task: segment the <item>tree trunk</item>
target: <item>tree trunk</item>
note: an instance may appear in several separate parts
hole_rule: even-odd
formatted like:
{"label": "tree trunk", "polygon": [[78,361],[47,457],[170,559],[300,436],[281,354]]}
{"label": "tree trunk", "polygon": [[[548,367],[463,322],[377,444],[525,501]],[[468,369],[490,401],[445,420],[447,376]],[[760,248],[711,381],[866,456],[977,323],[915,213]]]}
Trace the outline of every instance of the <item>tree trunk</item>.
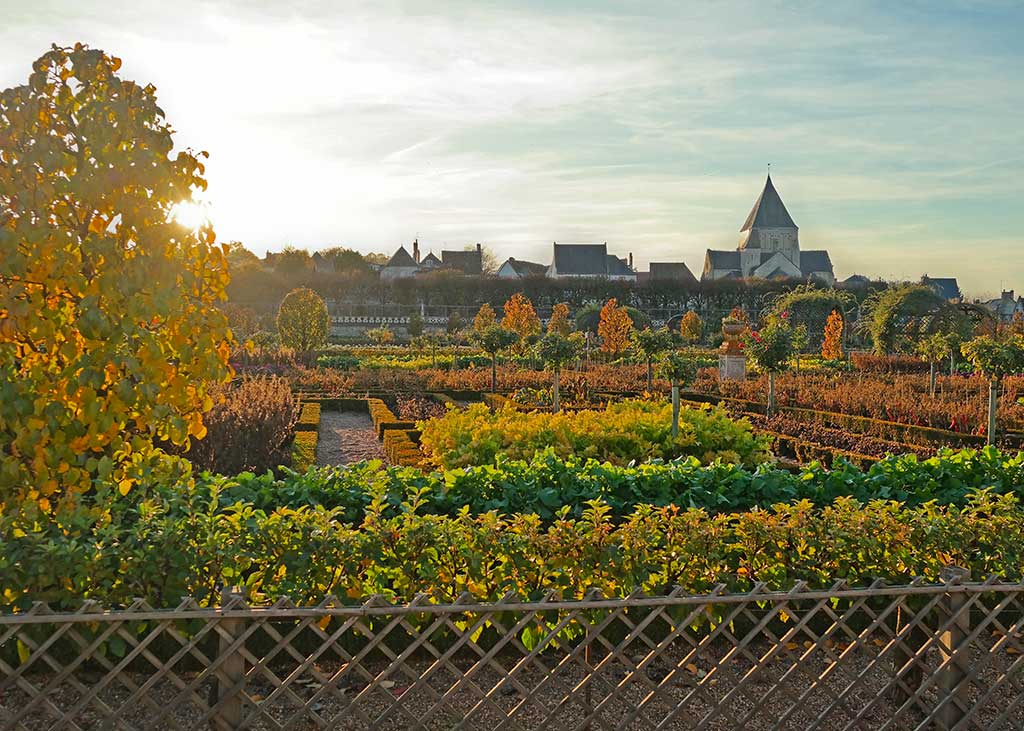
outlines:
{"label": "tree trunk", "polygon": [[649,358],[647,361],[647,393],[653,393],[653,369],[652,362]]}
{"label": "tree trunk", "polygon": [[934,400],[936,393],[936,384],[937,368],[936,363],[932,362],[930,365],[930,395]]}
{"label": "tree trunk", "polygon": [[999,383],[997,379],[991,379],[989,383],[988,425],[987,428],[987,445],[994,445],[996,440],[996,418],[998,403],[998,389]]}
{"label": "tree trunk", "polygon": [[950,376],[955,376],[955,355],[951,350],[950,355]]}
{"label": "tree trunk", "polygon": [[560,370],[558,366],[555,366],[554,371],[553,394],[553,406],[555,414],[560,412]]}
{"label": "tree trunk", "polygon": [[775,399],[775,372],[770,370],[768,374],[769,386],[768,394],[767,415],[770,417],[774,416],[776,408]]}
{"label": "tree trunk", "polygon": [[679,386],[677,383],[673,383],[671,388],[672,406],[672,435],[673,439],[677,438],[679,433],[680,392]]}
{"label": "tree trunk", "polygon": [[492,354],[491,359],[491,393],[496,393],[496,354]]}

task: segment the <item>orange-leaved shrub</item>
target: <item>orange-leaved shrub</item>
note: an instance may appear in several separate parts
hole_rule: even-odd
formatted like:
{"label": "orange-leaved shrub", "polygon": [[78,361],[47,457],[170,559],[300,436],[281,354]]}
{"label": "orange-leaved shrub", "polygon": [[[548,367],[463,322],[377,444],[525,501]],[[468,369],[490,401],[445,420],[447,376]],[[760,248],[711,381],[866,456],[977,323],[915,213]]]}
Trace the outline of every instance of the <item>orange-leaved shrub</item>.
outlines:
{"label": "orange-leaved shrub", "polygon": [[203,440],[193,439],[185,455],[196,469],[225,474],[235,474],[245,471],[262,472],[289,462],[289,447],[295,431],[298,409],[287,380],[277,377],[252,377],[217,389],[214,394],[215,407],[203,418],[208,432]]}

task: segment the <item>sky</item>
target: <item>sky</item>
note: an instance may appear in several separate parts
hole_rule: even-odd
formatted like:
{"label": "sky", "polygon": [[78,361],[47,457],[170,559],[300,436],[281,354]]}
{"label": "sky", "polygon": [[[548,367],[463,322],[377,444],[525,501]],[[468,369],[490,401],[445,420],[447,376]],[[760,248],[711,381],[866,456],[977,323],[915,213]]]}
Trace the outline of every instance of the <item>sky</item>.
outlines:
{"label": "sky", "polygon": [[288,244],[312,250],[334,245],[389,254],[418,236],[423,252],[485,243],[497,256],[550,262],[552,242],[607,241],[611,253],[633,256],[640,270],[650,261],[685,261],[699,277],[706,248],[732,249],[768,170],[799,229],[802,249],[829,249],[838,278],[856,273],[889,279],[955,275],[969,296],[997,295],[1000,288],[1024,290],[1024,49],[1019,42],[1024,6],[1020,1],[730,2],[411,1],[247,0],[0,0],[0,88],[26,82],[33,61],[51,45],[84,42],[123,58],[122,76],[156,85],[159,102],[176,131],[176,145],[208,151],[209,208],[220,240],[240,240],[259,254]]}

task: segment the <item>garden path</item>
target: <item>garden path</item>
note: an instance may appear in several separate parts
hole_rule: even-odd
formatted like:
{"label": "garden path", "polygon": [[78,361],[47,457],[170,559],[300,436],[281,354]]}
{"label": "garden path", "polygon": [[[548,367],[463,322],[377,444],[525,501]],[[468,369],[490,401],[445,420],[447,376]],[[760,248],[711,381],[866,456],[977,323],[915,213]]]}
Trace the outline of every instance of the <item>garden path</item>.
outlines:
{"label": "garden path", "polygon": [[318,465],[332,465],[347,464],[364,460],[385,459],[383,447],[376,437],[369,414],[346,411],[322,411],[316,457]]}

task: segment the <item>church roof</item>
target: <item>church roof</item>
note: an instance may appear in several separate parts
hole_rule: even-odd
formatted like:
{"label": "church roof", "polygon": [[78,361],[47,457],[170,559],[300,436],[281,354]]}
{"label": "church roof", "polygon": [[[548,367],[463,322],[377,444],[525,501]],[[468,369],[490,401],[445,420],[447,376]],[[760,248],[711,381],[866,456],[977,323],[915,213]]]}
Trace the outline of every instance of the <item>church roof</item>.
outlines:
{"label": "church roof", "polygon": [[740,230],[745,231],[755,228],[798,228],[790,216],[772,182],[769,174],[762,192],[755,203],[743,226]]}
{"label": "church roof", "polygon": [[731,251],[725,250],[707,250],[706,257],[711,269],[722,270],[740,269],[740,252],[735,250]]}
{"label": "church roof", "polygon": [[418,266],[404,246],[400,246],[398,250],[394,253],[385,266],[385,268],[410,267],[414,267]]}
{"label": "church roof", "polygon": [[809,276],[816,273],[826,272],[832,275],[833,271],[833,266],[828,252],[824,250],[800,251],[800,267],[801,271],[804,276]]}

